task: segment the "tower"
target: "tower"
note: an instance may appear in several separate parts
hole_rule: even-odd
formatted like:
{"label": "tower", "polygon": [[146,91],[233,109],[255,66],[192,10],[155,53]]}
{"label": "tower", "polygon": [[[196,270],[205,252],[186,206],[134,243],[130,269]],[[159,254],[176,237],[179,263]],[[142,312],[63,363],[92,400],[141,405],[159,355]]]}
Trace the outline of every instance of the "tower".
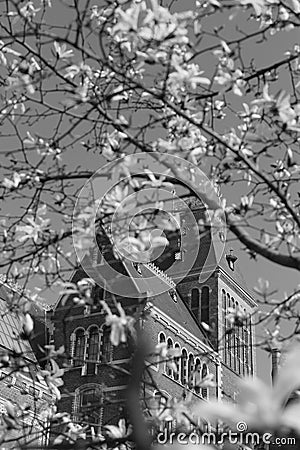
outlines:
{"label": "tower", "polygon": [[[198,198],[192,197],[185,200],[192,214],[187,214],[186,209],[182,210],[182,202],[173,203],[173,212],[177,215],[180,223],[181,239],[172,241],[180,257],[174,257],[172,263],[170,261],[168,273],[176,284],[176,289],[190,311],[193,318],[201,330],[209,328],[207,336],[212,347],[221,357],[222,370],[224,383],[222,388],[224,395],[234,399],[237,393],[235,385],[238,377],[248,375],[253,376],[256,372],[255,334],[253,327],[253,316],[256,307],[256,303],[245,287],[244,281],[239,271],[238,259],[232,250],[223,245],[223,252],[218,252],[219,239],[223,240],[221,232],[212,230],[207,224],[205,205]],[[189,261],[190,256],[199,233],[200,237],[199,251],[194,257],[193,262]],[[231,321],[237,312],[243,320],[236,320],[234,324]],[[182,274],[186,271],[187,265],[191,268],[182,279]]]}

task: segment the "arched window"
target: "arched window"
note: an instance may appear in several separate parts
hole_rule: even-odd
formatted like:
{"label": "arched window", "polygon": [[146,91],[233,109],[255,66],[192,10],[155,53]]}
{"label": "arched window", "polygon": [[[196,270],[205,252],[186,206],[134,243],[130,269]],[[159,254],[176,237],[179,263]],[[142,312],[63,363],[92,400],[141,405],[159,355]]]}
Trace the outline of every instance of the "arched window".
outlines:
{"label": "arched window", "polygon": [[198,321],[199,319],[199,291],[197,288],[193,288],[191,292],[191,310]]}
{"label": "arched window", "polygon": [[158,391],[155,391],[153,394],[154,401],[153,403],[154,409],[153,407],[156,416],[159,417],[159,414],[162,414],[166,408],[169,396],[169,395],[166,391],[162,390]]}
{"label": "arched window", "polygon": [[159,336],[159,343],[165,343],[166,341],[166,337],[165,337],[164,333],[160,333]]}
{"label": "arched window", "polygon": [[[206,363],[204,363],[202,368],[202,372],[201,376],[202,380],[208,375],[208,371]],[[206,399],[207,399],[208,395],[208,388],[202,388],[202,397]]]}
{"label": "arched window", "polygon": [[[234,357],[234,361],[235,363],[234,370],[236,370],[239,374],[240,352],[239,332],[240,330],[237,324],[235,324],[234,329],[235,348]],[[238,302],[234,300],[233,296],[232,298],[233,306],[237,312],[238,309]]]}
{"label": "arched window", "polygon": [[227,342],[228,338],[228,334],[226,333],[227,329],[227,310],[226,297],[226,293],[224,289],[222,289],[222,324],[221,328],[222,332],[221,337],[221,348],[223,348],[223,354],[224,362],[227,363],[228,361],[228,346]]}
{"label": "arched window", "polygon": [[74,354],[74,366],[77,367],[83,366],[85,357],[86,340],[85,331],[82,329],[80,329],[76,331],[75,336],[74,351],[73,356]]}
{"label": "arched window", "polygon": [[193,379],[193,374],[194,362],[194,358],[192,354],[190,354],[188,358],[188,383],[189,387],[191,387]]}
{"label": "arched window", "polygon": [[202,379],[201,376],[201,362],[199,358],[196,358],[195,360],[194,377],[193,375],[194,381],[193,386],[195,390],[196,393],[200,393],[200,384]]}
{"label": "arched window", "polygon": [[101,360],[104,362],[110,362],[112,359],[113,351],[113,347],[110,338],[111,328],[105,325],[102,327],[101,346]]}
{"label": "arched window", "polygon": [[209,325],[209,288],[208,286],[204,286],[201,291],[201,322],[203,322]]}
{"label": "arched window", "polygon": [[[180,374],[181,365],[180,362],[180,356],[173,358],[175,359],[176,371],[174,374],[174,379],[177,381],[179,381],[181,377]],[[180,351],[180,346],[177,342],[175,345],[175,349],[179,349],[177,350]]]}
{"label": "arched window", "polygon": [[97,434],[100,430],[101,420],[103,410],[102,406],[103,402],[102,390],[99,385],[91,384],[82,387],[75,391],[75,395],[73,413],[73,421],[87,427],[87,435]]}
{"label": "arched window", "polygon": [[[235,332],[235,328],[231,326],[231,333],[229,334],[230,348],[230,365],[233,369],[234,368],[236,361],[236,356],[235,358],[236,350]],[[232,297],[230,300],[230,296],[228,293],[228,296],[230,304],[230,308],[233,309],[235,308],[234,301]]]}
{"label": "arched window", "polygon": [[226,311],[227,310],[226,303],[226,293],[224,289],[222,289],[222,305],[223,311]]}
{"label": "arched window", "polygon": [[248,376],[250,374],[249,365],[249,348],[250,344],[249,333],[249,329],[247,325],[248,325],[248,319],[246,324],[245,331],[245,357],[244,355],[245,363],[245,371]]}
{"label": "arched window", "polygon": [[[159,344],[164,344],[166,343],[166,339],[165,334],[161,332],[158,337],[158,340]],[[162,369],[165,374],[166,372],[166,363],[164,360],[162,364],[161,362]],[[158,369],[161,361],[161,358],[159,354],[157,357],[157,367]]]}
{"label": "arched window", "polygon": [[97,373],[96,372],[97,367],[97,363],[99,360],[99,341],[100,343],[99,335],[99,331],[97,326],[93,326],[89,329],[88,342],[88,354],[87,373],[88,375]]}
{"label": "arched window", "polygon": [[252,321],[250,316],[249,319],[249,366],[250,374],[253,375],[253,352],[252,348],[253,336]]}
{"label": "arched window", "polygon": [[182,351],[181,362],[181,383],[184,385],[188,384],[187,383],[187,361],[188,359],[187,352],[184,348]]}
{"label": "arched window", "polygon": [[[169,358],[170,357],[167,357],[168,359],[167,363],[166,372],[168,376],[172,377],[173,375],[173,371],[169,364],[168,363],[172,362],[171,361]],[[168,338],[167,342],[167,346],[168,350],[173,348],[173,342],[171,338]]]}
{"label": "arched window", "polygon": [[[241,329],[241,336],[242,334],[241,341],[241,351],[242,369],[242,374],[244,375],[246,374],[245,361],[245,351],[246,333],[246,326],[244,322],[243,321],[243,325]],[[244,312],[246,315],[246,310],[244,307]]]}

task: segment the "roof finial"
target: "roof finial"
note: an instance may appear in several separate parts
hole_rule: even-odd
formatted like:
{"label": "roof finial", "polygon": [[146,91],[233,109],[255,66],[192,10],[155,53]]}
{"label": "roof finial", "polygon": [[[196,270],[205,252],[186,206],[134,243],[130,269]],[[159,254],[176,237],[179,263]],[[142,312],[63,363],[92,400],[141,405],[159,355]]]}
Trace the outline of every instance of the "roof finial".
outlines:
{"label": "roof finial", "polygon": [[226,259],[230,269],[233,271],[234,271],[234,265],[236,261],[238,258],[233,253],[233,249],[230,249],[230,253],[226,255]]}

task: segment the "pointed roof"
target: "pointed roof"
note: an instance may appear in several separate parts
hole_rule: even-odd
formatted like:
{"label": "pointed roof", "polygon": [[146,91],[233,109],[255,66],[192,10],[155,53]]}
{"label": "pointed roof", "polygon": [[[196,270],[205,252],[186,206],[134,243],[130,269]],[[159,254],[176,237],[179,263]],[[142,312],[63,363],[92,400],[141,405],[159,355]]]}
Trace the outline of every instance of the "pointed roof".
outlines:
{"label": "pointed roof", "polygon": [[151,299],[151,303],[165,313],[168,317],[181,325],[190,333],[208,345],[210,345],[204,329],[197,321],[185,303],[176,289],[175,283],[161,270],[156,270],[153,268],[154,264],[140,264],[139,269],[139,277],[143,287],[148,286],[147,291],[155,294]]}

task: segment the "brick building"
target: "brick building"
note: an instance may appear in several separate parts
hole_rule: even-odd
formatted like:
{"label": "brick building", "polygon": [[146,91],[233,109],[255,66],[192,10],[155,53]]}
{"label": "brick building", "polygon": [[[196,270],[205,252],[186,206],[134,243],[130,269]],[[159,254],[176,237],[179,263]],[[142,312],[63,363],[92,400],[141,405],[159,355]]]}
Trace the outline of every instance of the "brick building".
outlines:
{"label": "brick building", "polygon": [[[177,370],[166,364],[156,364],[153,358],[149,363],[150,374],[165,397],[180,398],[190,391],[195,399],[229,398],[235,399],[237,392],[237,381],[241,375],[255,375],[255,337],[250,318],[243,326],[235,328],[231,334],[225,334],[229,327],[227,316],[230,308],[239,308],[251,314],[256,306],[250,294],[245,290],[238,274],[238,264],[234,255],[226,251],[219,262],[216,257],[210,233],[204,233],[200,243],[200,250],[188,273],[182,278],[183,265],[188,261],[190,253],[189,245],[194,245],[192,239],[173,238],[172,251],[162,255],[152,262],[143,264],[123,262],[114,258],[110,244],[106,239],[99,240],[102,257],[106,258],[114,268],[127,277],[126,282],[122,281],[122,296],[118,295],[115,299],[121,303],[127,314],[133,315],[139,311],[148,292],[147,311],[140,324],[153,350],[158,343],[166,343],[168,348],[178,348],[182,357],[174,360]],[[130,371],[130,356],[124,347],[112,348],[109,338],[110,330],[105,327],[105,313],[99,303],[102,298],[113,308],[112,297],[108,290],[95,286],[93,294],[93,305],[74,304],[73,294],[58,300],[53,316],[55,346],[65,345],[69,355],[68,365],[64,378],[64,388],[60,408],[71,413],[75,421],[92,424],[94,433],[100,432],[103,425],[115,422],[126,413],[123,408],[126,387],[128,379],[123,369]],[[109,285],[105,266],[98,260],[91,259],[89,272],[93,270],[95,279],[104,277]],[[217,387],[199,388],[193,381],[212,373]],[[187,216],[177,211],[182,235],[189,234],[193,225]],[[199,202],[192,200],[190,206],[197,221],[203,217],[204,208]],[[144,388],[145,397],[149,399],[159,394],[146,384]],[[87,275],[82,269],[73,275],[72,281],[77,282]],[[132,299],[132,292],[139,295]]]}
{"label": "brick building", "polygon": [[[55,401],[43,379],[38,376],[40,349],[47,341],[47,327],[44,319],[46,311],[42,306],[32,302],[30,312],[35,322],[35,333],[30,341],[21,337],[22,325],[20,318],[16,312],[14,306],[19,304],[20,294],[19,287],[6,282],[5,277],[0,277],[0,414],[3,421],[7,415],[6,405],[8,400],[13,407],[18,409],[18,416],[23,428],[21,432],[12,428],[5,437],[6,444],[2,443],[3,448],[19,448],[17,444],[39,445],[46,444],[49,439],[46,422],[40,415]],[[23,407],[23,413],[19,410],[19,406]]]}

